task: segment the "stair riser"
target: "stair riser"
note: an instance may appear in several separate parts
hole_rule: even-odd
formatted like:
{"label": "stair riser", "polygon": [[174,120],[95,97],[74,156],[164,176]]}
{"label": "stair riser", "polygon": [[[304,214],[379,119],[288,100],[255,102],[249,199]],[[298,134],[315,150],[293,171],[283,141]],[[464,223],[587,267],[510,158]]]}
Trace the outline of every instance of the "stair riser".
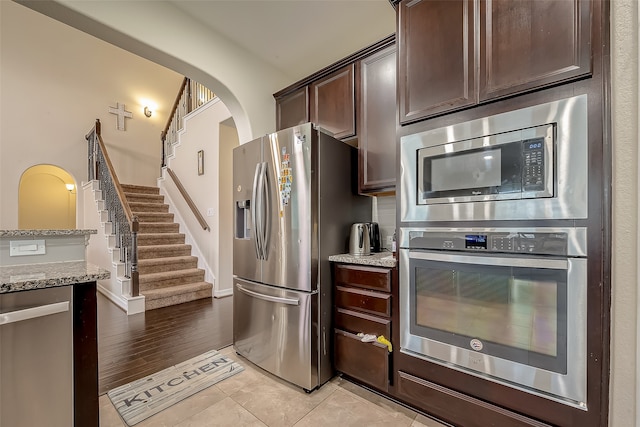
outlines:
{"label": "stair riser", "polygon": [[167,213],[170,207],[166,204],[141,203],[129,203],[130,208],[133,213],[144,212],[148,212]]}
{"label": "stair riser", "polygon": [[204,271],[200,271],[199,273],[195,273],[186,275],[181,275],[174,277],[161,280],[155,280],[149,281],[145,280],[145,277],[141,275],[140,278],[139,283],[141,291],[153,289],[158,289],[192,283],[197,282],[202,282],[204,279]]}
{"label": "stair riser", "polygon": [[169,213],[136,213],[140,222],[149,223],[170,223],[174,221],[174,215]]}
{"label": "stair riser", "polygon": [[145,299],[145,310],[150,310],[183,303],[199,299],[210,298],[212,297],[212,290],[202,290],[200,291],[187,293],[167,298],[163,298],[151,300]]}
{"label": "stair riser", "polygon": [[166,233],[163,235],[158,235],[160,236],[152,235],[138,234],[138,247],[145,246],[153,245],[174,244],[185,244],[185,234],[180,234]]}
{"label": "stair riser", "polygon": [[173,223],[145,223],[141,222],[139,228],[139,233],[175,233],[179,232],[179,224]]}
{"label": "stair riser", "polygon": [[128,203],[143,203],[164,204],[164,196],[160,195],[155,195],[133,194],[127,194],[126,196]]}
{"label": "stair riser", "polygon": [[152,250],[147,250],[143,247],[138,247],[138,259],[146,259],[161,258],[179,256],[187,256],[191,255],[191,247],[175,248],[170,247],[166,248],[155,248]]}
{"label": "stair riser", "polygon": [[140,264],[138,270],[140,274],[144,274],[174,271],[197,268],[197,259],[194,259],[190,261],[174,262],[169,262],[147,266],[142,266]]}
{"label": "stair riser", "polygon": [[159,188],[157,187],[151,187],[132,185],[125,184],[121,184],[122,189],[126,193],[134,193],[147,194],[158,195],[159,193]]}

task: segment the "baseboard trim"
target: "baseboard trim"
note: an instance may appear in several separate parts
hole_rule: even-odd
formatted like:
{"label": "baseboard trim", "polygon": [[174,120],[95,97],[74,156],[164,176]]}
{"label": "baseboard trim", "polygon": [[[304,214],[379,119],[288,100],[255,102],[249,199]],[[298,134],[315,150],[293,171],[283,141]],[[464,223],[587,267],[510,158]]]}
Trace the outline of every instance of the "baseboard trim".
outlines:
{"label": "baseboard trim", "polygon": [[221,298],[231,296],[233,295],[233,288],[227,288],[229,289],[219,290],[214,290],[213,295],[214,298]]}
{"label": "baseboard trim", "polygon": [[105,287],[98,283],[97,286],[97,290],[129,315],[141,313],[145,311],[145,297],[141,295],[137,297],[128,297],[120,295],[115,294]]}

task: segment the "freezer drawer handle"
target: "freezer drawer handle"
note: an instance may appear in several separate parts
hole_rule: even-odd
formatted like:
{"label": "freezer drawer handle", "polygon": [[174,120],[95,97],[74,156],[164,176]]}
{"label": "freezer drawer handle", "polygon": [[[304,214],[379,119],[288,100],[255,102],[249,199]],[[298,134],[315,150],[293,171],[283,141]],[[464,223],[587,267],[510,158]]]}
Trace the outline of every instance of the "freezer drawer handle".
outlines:
{"label": "freezer drawer handle", "polygon": [[69,302],[65,301],[31,308],[4,313],[0,314],[0,325],[4,325],[45,316],[69,311]]}
{"label": "freezer drawer handle", "polygon": [[300,305],[299,299],[295,298],[289,298],[277,297],[266,295],[247,289],[240,284],[236,284],[236,287],[241,291],[247,294],[256,298],[272,302],[288,304],[289,305]]}

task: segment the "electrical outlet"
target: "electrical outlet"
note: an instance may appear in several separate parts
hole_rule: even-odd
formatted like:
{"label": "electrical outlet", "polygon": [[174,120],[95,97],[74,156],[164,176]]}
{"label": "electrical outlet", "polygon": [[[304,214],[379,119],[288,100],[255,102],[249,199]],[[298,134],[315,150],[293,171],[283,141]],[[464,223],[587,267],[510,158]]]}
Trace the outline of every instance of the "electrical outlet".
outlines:
{"label": "electrical outlet", "polygon": [[207,216],[211,217],[212,216],[214,215],[214,209],[212,208],[208,208],[207,211]]}

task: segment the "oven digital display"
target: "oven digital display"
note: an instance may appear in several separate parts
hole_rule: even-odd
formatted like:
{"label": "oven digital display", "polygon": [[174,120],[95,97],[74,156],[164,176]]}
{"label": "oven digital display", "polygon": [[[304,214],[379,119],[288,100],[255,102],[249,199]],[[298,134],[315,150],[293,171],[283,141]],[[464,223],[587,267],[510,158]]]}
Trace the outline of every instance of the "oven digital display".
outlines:
{"label": "oven digital display", "polygon": [[465,248],[470,249],[487,249],[487,235],[465,235]]}

